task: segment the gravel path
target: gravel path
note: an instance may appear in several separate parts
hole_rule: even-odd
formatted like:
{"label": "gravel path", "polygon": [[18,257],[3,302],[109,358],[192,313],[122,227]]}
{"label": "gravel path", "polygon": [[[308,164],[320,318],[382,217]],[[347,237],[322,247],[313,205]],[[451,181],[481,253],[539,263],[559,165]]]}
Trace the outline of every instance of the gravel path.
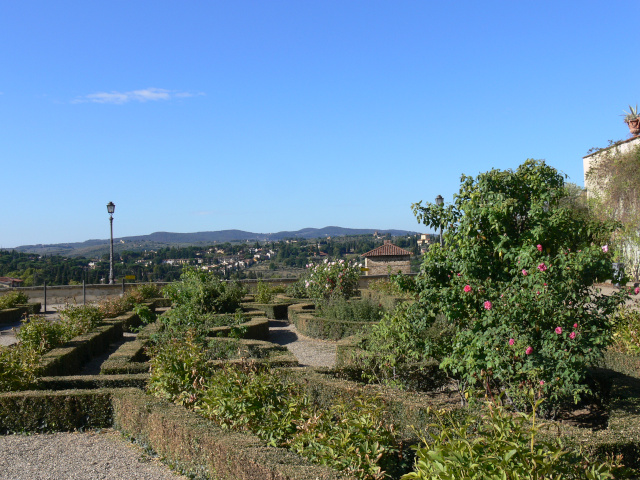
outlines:
{"label": "gravel path", "polygon": [[326,341],[306,337],[298,333],[294,325],[282,320],[269,320],[270,341],[279,345],[285,346],[295,355],[299,362],[300,366],[329,367],[335,366],[336,358],[336,342]]}
{"label": "gravel path", "polygon": [[0,436],[0,480],[187,480],[187,477],[175,473],[155,458],[145,453],[142,448],[122,438],[119,432],[109,429],[84,433],[67,433]]}

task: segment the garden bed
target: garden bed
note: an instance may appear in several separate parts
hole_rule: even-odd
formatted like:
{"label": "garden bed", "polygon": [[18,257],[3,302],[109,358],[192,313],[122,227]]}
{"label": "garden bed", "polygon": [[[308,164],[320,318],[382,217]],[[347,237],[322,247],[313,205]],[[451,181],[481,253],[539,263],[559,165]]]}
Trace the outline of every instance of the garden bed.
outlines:
{"label": "garden bed", "polygon": [[376,322],[364,322],[341,320],[326,319],[315,315],[316,306],[312,303],[299,303],[289,307],[289,321],[294,324],[299,332],[304,335],[313,338],[328,340],[339,340],[343,338],[358,334]]}

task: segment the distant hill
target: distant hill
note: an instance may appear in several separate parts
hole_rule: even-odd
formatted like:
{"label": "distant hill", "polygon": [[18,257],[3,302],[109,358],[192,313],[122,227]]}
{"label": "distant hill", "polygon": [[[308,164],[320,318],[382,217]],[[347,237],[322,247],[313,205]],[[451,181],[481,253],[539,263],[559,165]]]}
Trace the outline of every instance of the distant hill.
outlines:
{"label": "distant hill", "polygon": [[[354,235],[387,234],[394,236],[404,236],[418,233],[404,230],[355,229],[332,226],[321,228],[307,228],[296,231],[283,231],[275,233],[255,233],[238,230],[228,230],[188,233],[158,232],[147,235],[114,238],[114,249],[118,251],[127,250],[145,250],[156,249],[171,246],[208,245],[218,243],[252,241],[276,241],[295,238],[308,239],[345,236]],[[92,239],[83,242],[71,243],[27,245],[16,247],[17,251],[37,254],[96,257],[109,252],[109,239]]]}

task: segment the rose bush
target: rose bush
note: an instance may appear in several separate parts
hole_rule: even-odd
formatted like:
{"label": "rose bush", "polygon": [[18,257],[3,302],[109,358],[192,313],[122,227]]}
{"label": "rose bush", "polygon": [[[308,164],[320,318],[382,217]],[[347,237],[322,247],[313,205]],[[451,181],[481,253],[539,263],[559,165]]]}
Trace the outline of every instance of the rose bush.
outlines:
{"label": "rose bush", "polygon": [[353,262],[346,262],[342,259],[331,262],[325,259],[322,263],[307,265],[307,274],[302,280],[307,292],[308,297],[317,302],[334,297],[350,298],[358,293],[358,280],[360,276],[360,265]]}
{"label": "rose bush", "polygon": [[455,329],[455,334],[441,360],[441,367],[457,380],[461,391],[472,385],[501,389],[517,404],[523,404],[522,393],[533,387],[549,399],[548,404],[553,411],[567,400],[577,401],[590,391],[587,369],[596,364],[611,340],[611,323],[608,317],[624,299],[627,293],[622,291],[606,297],[592,286],[597,279],[603,281],[611,276],[612,260],[608,248],[603,248],[616,225],[601,223],[568,207],[563,201],[565,193],[563,176],[543,162],[528,160],[515,171],[492,170],[475,178],[463,176],[461,188],[451,205],[413,205],[418,220],[431,227],[447,225],[444,248],[434,244],[426,254],[415,286],[423,313],[422,322],[428,325],[441,313]]}

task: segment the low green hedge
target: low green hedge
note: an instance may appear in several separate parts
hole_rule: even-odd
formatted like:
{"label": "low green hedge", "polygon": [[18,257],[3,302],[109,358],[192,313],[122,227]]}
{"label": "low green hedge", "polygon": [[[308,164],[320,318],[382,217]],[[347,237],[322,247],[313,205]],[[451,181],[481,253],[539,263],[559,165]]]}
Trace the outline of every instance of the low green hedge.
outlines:
{"label": "low green hedge", "polygon": [[110,390],[67,390],[65,391],[44,391],[12,392],[0,394],[0,433],[4,434],[28,432],[42,432],[69,431],[82,429],[111,427],[113,415]]}
{"label": "low green hedge", "polygon": [[390,312],[394,311],[398,304],[409,301],[405,298],[398,296],[391,295],[387,294],[377,291],[369,289],[360,289],[360,295],[362,299],[369,299],[376,303],[381,304],[385,311]]}
{"label": "low green hedge", "polygon": [[430,408],[456,408],[460,406],[458,394],[442,393],[417,393],[404,391],[380,385],[364,385],[360,383],[336,378],[329,369],[315,369],[307,367],[299,368],[279,369],[280,374],[285,378],[301,385],[312,402],[324,409],[336,403],[336,399],[352,398],[356,392],[362,392],[373,397],[383,399],[389,421],[395,424],[401,436],[405,439],[417,441],[416,431],[423,431],[428,425],[434,421],[434,417],[426,410]]}
{"label": "low green hedge", "polygon": [[112,323],[110,322],[99,326],[90,332],[76,337],[62,347],[54,349],[43,355],[41,362],[42,376],[54,376],[73,375],[79,372],[88,361],[106,351],[110,344],[122,337],[123,329],[122,324],[117,322]]}
{"label": "low green hedge", "polygon": [[82,390],[112,388],[137,388],[143,390],[146,388],[149,377],[149,372],[144,373],[132,374],[96,375],[60,376],[56,377],[43,377],[39,379],[35,388],[39,390],[69,390],[73,389]]}
{"label": "low green hedge", "polygon": [[343,338],[359,334],[359,333],[377,322],[366,322],[348,321],[332,320],[314,316],[315,305],[308,303],[301,303],[289,306],[289,321],[293,323],[298,331],[302,334],[309,337],[330,340],[339,340]]}
{"label": "low green hedge", "polygon": [[36,314],[40,312],[41,308],[41,303],[27,303],[29,304],[18,305],[14,308],[4,309],[0,310],[0,324],[9,324],[14,323],[20,321],[25,313],[32,314]]}
{"label": "low green hedge", "polygon": [[252,307],[261,311],[268,319],[285,320],[288,318],[288,307],[294,303],[289,302],[287,303],[277,303],[263,304],[255,303],[245,304],[242,306]]}
{"label": "low green hedge", "polygon": [[234,334],[240,333],[242,337],[248,339],[265,340],[269,340],[269,327],[267,318],[253,318],[248,321],[233,327],[225,326],[212,328],[209,332],[208,336],[213,337],[226,337],[231,336]]}
{"label": "low green hedge", "polygon": [[[248,339],[237,339],[238,348],[237,357],[232,359],[227,359],[213,360],[209,362],[212,366],[220,367],[229,363],[241,363],[245,361],[249,358],[258,363],[266,363],[273,367],[297,367],[299,363],[296,357],[287,348],[267,341]],[[232,340],[226,337],[217,337],[211,340],[222,342]]]}
{"label": "low green hedge", "polygon": [[121,390],[112,394],[114,426],[140,443],[154,450],[167,462],[183,473],[200,478],[209,478],[219,480],[265,480],[330,480],[343,478],[329,468],[315,465],[288,450],[265,446],[264,442],[252,435],[223,430],[200,416],[181,407],[146,395],[139,391]]}

